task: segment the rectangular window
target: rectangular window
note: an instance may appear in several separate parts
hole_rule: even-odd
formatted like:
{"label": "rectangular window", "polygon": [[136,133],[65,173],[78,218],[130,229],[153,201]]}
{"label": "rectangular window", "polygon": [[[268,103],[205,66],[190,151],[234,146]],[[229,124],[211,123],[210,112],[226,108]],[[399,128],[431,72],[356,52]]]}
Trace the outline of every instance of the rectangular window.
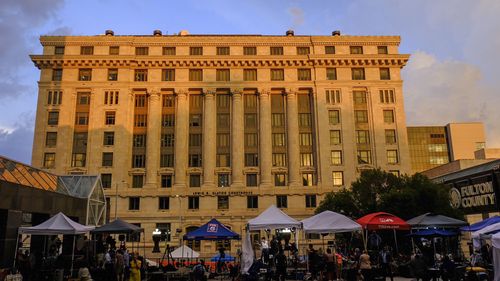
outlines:
{"label": "rectangular window", "polygon": [[387,150],[386,153],[387,159],[387,163],[390,164],[397,164],[399,162],[398,157],[398,151],[396,150]]}
{"label": "rectangular window", "polygon": [[217,208],[220,210],[225,210],[229,209],[229,197],[227,196],[218,196],[217,204]]}
{"label": "rectangular window", "polygon": [[341,93],[340,89],[331,89],[325,91],[326,95],[326,100],[327,104],[340,104],[341,102]]}
{"label": "rectangular window", "polygon": [[270,54],[273,55],[282,55],[284,54],[283,49],[283,47],[270,47]]}
{"label": "rectangular window", "polygon": [[203,81],[203,70],[201,69],[190,69],[189,72],[189,81]]}
{"label": "rectangular window", "polygon": [[149,48],[147,47],[136,47],[135,50],[135,55],[148,55],[149,53]]}
{"label": "rectangular window", "polygon": [[112,187],[112,174],[108,174],[108,173],[106,174],[101,174],[101,180],[102,186],[103,188],[108,189]]}
{"label": "rectangular window", "polygon": [[335,151],[331,151],[331,164],[334,165],[342,165],[343,161],[342,158],[342,151],[340,150],[333,150]]}
{"label": "rectangular window", "polygon": [[230,55],[230,47],[217,47],[216,50],[216,54],[219,55]]}
{"label": "rectangular window", "polygon": [[364,68],[352,68],[351,71],[352,76],[352,80],[365,80],[365,73]]}
{"label": "rectangular window", "polygon": [[160,167],[174,167],[174,154],[161,154],[160,157]]}
{"label": "rectangular window", "polygon": [[217,133],[216,146],[219,148],[228,148],[230,145],[230,134],[226,133]]}
{"label": "rectangular window", "polygon": [[102,166],[105,167],[112,167],[113,165],[113,153],[111,152],[104,152],[102,155]]}
{"label": "rectangular window", "polygon": [[336,125],[340,123],[340,111],[338,110],[330,110],[328,111],[329,115],[329,124],[332,125]]}
{"label": "rectangular window", "polygon": [[384,103],[388,104],[395,103],[394,90],[384,89],[386,90],[381,90],[379,91],[380,99],[380,103]]}
{"label": "rectangular window", "polygon": [[283,127],[285,125],[284,122],[284,114],[282,113],[272,113],[272,118],[271,123],[272,121],[272,127]]}
{"label": "rectangular window", "polygon": [[282,167],[286,166],[286,154],[284,153],[273,153],[272,156],[273,166],[278,167]]}
{"label": "rectangular window", "polygon": [[394,176],[399,177],[400,175],[400,174],[399,170],[389,170],[389,173],[393,174]]}
{"label": "rectangular window", "polygon": [[92,79],[92,69],[79,69],[79,77],[78,75],[79,81],[91,81]]}
{"label": "rectangular window", "polygon": [[103,141],[103,145],[107,146],[111,146],[114,145],[114,132],[104,132]]}
{"label": "rectangular window", "polygon": [[354,104],[366,104],[367,102],[367,96],[365,91],[353,91],[353,96]]}
{"label": "rectangular window", "polygon": [[145,114],[135,114],[134,117],[134,126],[137,127],[147,127],[147,115]]}
{"label": "rectangular window", "polygon": [[216,157],[216,163],[217,167],[229,167],[230,165],[230,155],[228,154],[217,154]]}
{"label": "rectangular window", "polygon": [[88,125],[89,113],[87,112],[76,112],[75,123],[75,125]]}
{"label": "rectangular window", "polygon": [[377,48],[378,54],[388,54],[388,50],[387,46],[378,46]]}
{"label": "rectangular window", "polygon": [[173,114],[163,114],[162,117],[162,127],[174,127],[175,125],[175,115]]}
{"label": "rectangular window", "polygon": [[327,68],[326,71],[326,79],[329,80],[337,80],[337,75],[336,68]]}
{"label": "rectangular window", "polygon": [[104,104],[109,105],[118,104],[119,100],[119,92],[117,91],[105,91],[104,102]]}
{"label": "rectangular window", "polygon": [[314,174],[312,173],[304,173],[302,174],[303,186],[313,186],[314,184]]}
{"label": "rectangular window", "polygon": [[175,81],[175,69],[163,69],[162,72],[162,81]]}
{"label": "rectangular window", "polygon": [[80,54],[83,55],[93,55],[94,51],[94,47],[92,46],[81,46],[80,50]]}
{"label": "rectangular window", "polygon": [[55,46],[54,53],[56,55],[63,55],[65,50],[65,47],[63,46]]}
{"label": "rectangular window", "polygon": [[162,96],[162,107],[167,108],[171,108],[175,107],[175,99],[174,95],[169,95],[165,94],[163,95]]}
{"label": "rectangular window", "polygon": [[136,154],[132,155],[132,167],[135,168],[144,168],[145,166],[145,155],[143,154]]}
{"label": "rectangular window", "polygon": [[257,48],[255,47],[244,47],[243,50],[244,55],[257,55]]}
{"label": "rectangular window", "polygon": [[394,130],[385,130],[385,138],[386,144],[396,144],[396,131]]}
{"label": "rectangular window", "polygon": [[299,136],[299,145],[302,146],[312,146],[313,144],[313,140],[312,133],[300,133]]}
{"label": "rectangular window", "polygon": [[350,54],[363,54],[363,47],[361,46],[350,46]]}
{"label": "rectangular window", "polygon": [[77,94],[77,105],[89,105],[90,103],[90,93],[86,92],[80,92],[78,93]]}
{"label": "rectangular window", "polygon": [[308,47],[297,47],[297,55],[309,55],[310,53],[310,48]]}
{"label": "rectangular window", "polygon": [[146,69],[136,69],[134,72],[134,81],[139,81],[143,82],[148,80],[148,70]]}
{"label": "rectangular window", "polygon": [[275,174],[274,175],[274,185],[277,186],[286,186],[286,174],[282,173],[277,173]]}
{"label": "rectangular window", "polygon": [[250,209],[258,209],[258,196],[247,196],[247,208]]}
{"label": "rectangular window", "polygon": [[145,107],[146,105],[146,99],[147,99],[146,95],[142,94],[138,94],[136,95],[135,96],[135,107]]}
{"label": "rectangular window", "polygon": [[380,73],[380,80],[390,80],[390,69],[388,68],[381,68],[379,69]]}
{"label": "rectangular window", "polygon": [[84,153],[73,153],[72,156],[72,167],[85,167],[86,163],[86,154]]}
{"label": "rectangular window", "polygon": [[271,69],[270,71],[271,81],[284,81],[284,69]]}
{"label": "rectangular window", "polygon": [[230,109],[231,99],[230,95],[225,94],[221,94],[216,96],[216,100],[217,108],[220,109]]}
{"label": "rectangular window", "polygon": [[[174,134],[162,134],[161,137],[161,147],[174,147]],[[201,135],[200,136],[201,138]]]}
{"label": "rectangular window", "polygon": [[132,178],[132,188],[141,188],[143,187],[144,179],[144,175],[133,175]]}
{"label": "rectangular window", "polygon": [[256,128],[257,126],[257,114],[251,113],[245,113],[244,115],[245,121],[244,119],[244,124],[246,128]]}
{"label": "rectangular window", "polygon": [[118,69],[108,69],[108,81],[117,81],[118,79]]}
{"label": "rectangular window", "polygon": [[63,71],[62,69],[53,69],[52,72],[52,81],[62,81],[62,77]]}
{"label": "rectangular window", "polygon": [[199,55],[199,56],[203,55],[203,47],[190,47],[190,55]]}
{"label": "rectangular window", "polygon": [[276,206],[279,208],[287,208],[287,196],[285,195],[279,195],[277,196],[276,197]]}
{"label": "rectangular window", "polygon": [[384,122],[387,123],[391,124],[394,123],[394,111],[392,110],[383,110]]}
{"label": "rectangular window", "polygon": [[332,175],[333,185],[336,186],[342,186],[344,183],[343,176],[343,172],[341,171],[335,171],[331,173],[333,174]]}
{"label": "rectangular window", "polygon": [[257,147],[258,143],[258,137],[257,133],[246,133],[245,136],[245,146],[248,147]]}
{"label": "rectangular window", "polygon": [[168,56],[175,56],[176,54],[176,47],[163,47],[162,52],[163,55]]}
{"label": "rectangular window", "polygon": [[367,110],[356,110],[354,111],[355,115],[355,123],[367,123],[368,121],[368,114]]}
{"label": "rectangular window", "polygon": [[115,114],[117,114],[113,111],[107,111],[105,114],[105,124],[108,125],[114,125],[115,123]]}
{"label": "rectangular window", "polygon": [[298,80],[301,81],[310,81],[311,79],[311,69],[298,69],[297,72]]}
{"label": "rectangular window", "polygon": [[302,163],[300,163],[302,167],[308,166],[312,166],[314,165],[313,161],[313,157],[312,153],[302,153],[300,154],[301,162]]}
{"label": "rectangular window", "polygon": [[170,175],[161,175],[161,187],[164,188],[171,188],[173,184],[173,176],[169,174]]}
{"label": "rectangular window", "polygon": [[305,202],[306,208],[316,208],[317,206],[316,195],[306,195],[305,198]]}
{"label": "rectangular window", "polygon": [[330,130],[330,145],[338,145],[342,143],[341,135],[341,131],[339,130]]}
{"label": "rectangular window", "polygon": [[257,81],[257,69],[244,69],[243,76],[243,80],[246,81]]}
{"label": "rectangular window", "polygon": [[55,153],[45,153],[44,156],[44,162],[43,167],[46,168],[55,168]]}
{"label": "rectangular window", "polygon": [[189,147],[200,147],[202,143],[202,135],[200,134],[189,134]]}
{"label": "rectangular window", "polygon": [[189,196],[188,199],[188,209],[192,210],[197,209],[199,209],[199,197],[197,196]]}
{"label": "rectangular window", "polygon": [[312,125],[312,117],[310,113],[299,113],[299,126],[302,127],[311,127]]}
{"label": "rectangular window", "polygon": [[46,135],[46,140],[45,145],[48,147],[55,147],[57,143],[57,132],[47,132]]}
{"label": "rectangular window", "polygon": [[253,167],[258,166],[258,154],[254,153],[245,153],[245,166],[249,167]]}
{"label": "rectangular window", "polygon": [[216,81],[230,81],[230,70],[228,69],[217,69],[216,72]]}
{"label": "rectangular window", "polygon": [[369,144],[370,142],[370,140],[369,131],[365,130],[356,130],[356,143],[359,144]]}
{"label": "rectangular window", "polygon": [[200,127],[202,124],[202,116],[199,114],[190,114],[190,127]]}
{"label": "rectangular window", "polygon": [[357,153],[358,164],[371,164],[372,162],[371,155],[371,151],[369,150],[358,150]]}
{"label": "rectangular window", "polygon": [[119,50],[120,50],[119,46],[110,46],[109,49],[109,55],[119,55]]}
{"label": "rectangular window", "polygon": [[274,147],[285,146],[285,134],[283,133],[272,133],[272,144]]}
{"label": "rectangular window", "polygon": [[145,147],[146,145],[146,135],[144,134],[134,134],[133,137],[133,147]]}
{"label": "rectangular window", "polygon": [[201,167],[202,165],[202,161],[201,154],[189,154],[189,167]]}
{"label": "rectangular window", "polygon": [[246,174],[246,186],[248,187],[252,187],[257,186],[257,174]]}
{"label": "rectangular window", "polygon": [[169,204],[170,202],[169,197],[165,197],[161,196],[163,197],[159,197],[159,204],[158,209],[161,210],[168,210],[169,208]]}
{"label": "rectangular window", "polygon": [[129,197],[129,210],[140,210],[140,197]]}
{"label": "rectangular window", "polygon": [[325,46],[325,54],[335,54],[335,46]]}

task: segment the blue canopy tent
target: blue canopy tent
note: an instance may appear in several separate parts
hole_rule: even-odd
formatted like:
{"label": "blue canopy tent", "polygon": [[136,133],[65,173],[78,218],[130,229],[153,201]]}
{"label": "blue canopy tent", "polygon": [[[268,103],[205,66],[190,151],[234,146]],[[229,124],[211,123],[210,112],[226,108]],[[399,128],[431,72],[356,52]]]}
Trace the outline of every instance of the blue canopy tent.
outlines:
{"label": "blue canopy tent", "polygon": [[474,232],[483,229],[483,228],[493,224],[500,223],[500,216],[494,216],[473,224],[469,226],[465,226],[459,229],[462,231],[467,232]]}
{"label": "blue canopy tent", "polygon": [[439,229],[425,229],[407,235],[407,236],[414,237],[447,237],[456,236],[459,234],[458,233],[451,231]]}
{"label": "blue canopy tent", "polygon": [[217,261],[226,262],[230,262],[235,261],[235,257],[232,256],[228,254],[225,254],[225,257],[221,258],[219,253],[216,255],[211,258],[212,263],[213,262],[219,262]]}
{"label": "blue canopy tent", "polygon": [[184,240],[228,240],[233,239],[238,240],[240,239],[240,235],[234,232],[214,218],[208,222],[197,229],[186,234],[183,237]]}

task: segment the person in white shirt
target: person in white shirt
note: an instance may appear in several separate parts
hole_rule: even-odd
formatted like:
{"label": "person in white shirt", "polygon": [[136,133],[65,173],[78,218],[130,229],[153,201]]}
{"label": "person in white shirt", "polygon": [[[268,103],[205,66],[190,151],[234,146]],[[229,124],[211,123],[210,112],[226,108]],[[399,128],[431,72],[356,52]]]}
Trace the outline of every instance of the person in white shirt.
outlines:
{"label": "person in white shirt", "polygon": [[269,244],[265,237],[262,237],[261,240],[261,244],[260,242],[261,248],[261,260],[266,264],[268,263],[269,259]]}

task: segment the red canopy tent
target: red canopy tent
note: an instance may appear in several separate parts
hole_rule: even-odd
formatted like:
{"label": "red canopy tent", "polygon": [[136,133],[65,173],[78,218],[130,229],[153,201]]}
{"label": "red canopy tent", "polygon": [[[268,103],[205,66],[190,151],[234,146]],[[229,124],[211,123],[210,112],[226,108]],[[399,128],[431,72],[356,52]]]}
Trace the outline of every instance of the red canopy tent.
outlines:
{"label": "red canopy tent", "polygon": [[389,213],[381,212],[376,213],[368,214],[355,221],[362,226],[362,228],[366,230],[365,244],[365,249],[367,248],[368,230],[393,230],[396,248],[396,252],[398,252],[398,248],[396,234],[396,230],[410,230],[410,225],[400,218],[396,216]]}

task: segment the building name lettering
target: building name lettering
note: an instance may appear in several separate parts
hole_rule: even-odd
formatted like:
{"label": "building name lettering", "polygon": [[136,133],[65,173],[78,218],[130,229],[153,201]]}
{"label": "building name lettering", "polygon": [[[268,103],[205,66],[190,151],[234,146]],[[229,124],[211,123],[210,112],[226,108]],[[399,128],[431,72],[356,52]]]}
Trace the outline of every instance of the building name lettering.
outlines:
{"label": "building name lettering", "polygon": [[496,196],[494,190],[492,180],[487,182],[479,183],[461,187],[458,189],[454,188],[450,191],[451,199],[451,205],[456,208],[468,208],[488,206],[495,205]]}
{"label": "building name lettering", "polygon": [[217,191],[215,192],[193,192],[193,195],[198,196],[232,196],[247,195],[251,195],[254,193],[250,191]]}

